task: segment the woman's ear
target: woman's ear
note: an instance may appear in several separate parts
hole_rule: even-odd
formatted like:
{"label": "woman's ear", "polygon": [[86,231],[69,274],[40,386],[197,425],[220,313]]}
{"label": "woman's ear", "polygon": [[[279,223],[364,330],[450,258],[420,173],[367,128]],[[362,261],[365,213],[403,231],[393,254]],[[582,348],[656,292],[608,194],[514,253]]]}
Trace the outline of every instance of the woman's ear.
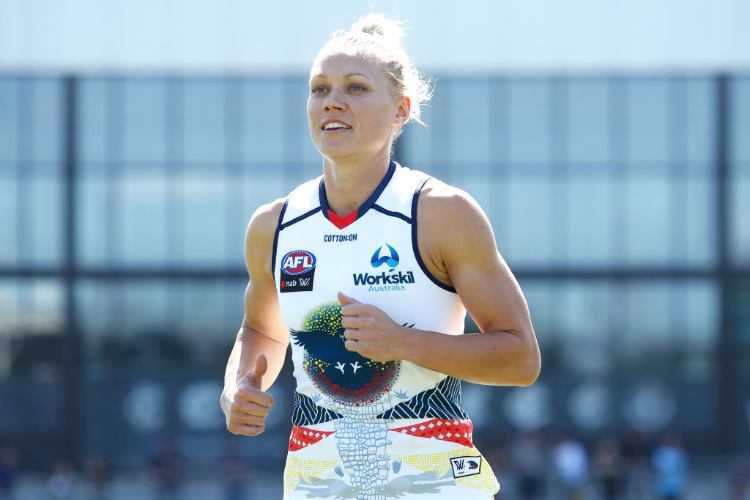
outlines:
{"label": "woman's ear", "polygon": [[402,97],[397,110],[396,116],[397,124],[402,125],[407,123],[410,115],[411,101],[409,97]]}

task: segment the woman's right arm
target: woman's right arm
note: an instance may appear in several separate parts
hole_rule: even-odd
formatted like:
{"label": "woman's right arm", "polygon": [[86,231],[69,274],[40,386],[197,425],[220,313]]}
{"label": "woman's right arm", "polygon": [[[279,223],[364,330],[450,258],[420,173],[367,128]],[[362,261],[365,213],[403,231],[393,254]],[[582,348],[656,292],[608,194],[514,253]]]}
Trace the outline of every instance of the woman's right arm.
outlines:
{"label": "woman's right arm", "polygon": [[272,396],[265,391],[273,384],[283,365],[288,344],[288,331],[283,321],[272,271],[272,247],[279,216],[284,200],[280,199],[257,210],[249,223],[245,239],[245,259],[250,279],[245,294],[245,315],[226,368],[224,389],[221,396],[221,407],[225,415],[228,429],[231,433],[251,436],[257,435],[265,430],[265,419],[273,402]]}

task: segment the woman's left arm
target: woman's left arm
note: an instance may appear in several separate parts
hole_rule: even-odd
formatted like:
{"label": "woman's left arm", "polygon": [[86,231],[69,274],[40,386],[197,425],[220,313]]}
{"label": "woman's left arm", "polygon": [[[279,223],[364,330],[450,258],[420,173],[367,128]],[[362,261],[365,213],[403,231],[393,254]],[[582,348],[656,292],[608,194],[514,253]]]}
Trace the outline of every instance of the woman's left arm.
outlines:
{"label": "woman's left arm", "polygon": [[394,322],[381,310],[373,306],[359,303],[341,293],[339,298],[344,305],[342,325],[346,328],[347,348],[377,361],[400,359],[470,382],[483,384],[529,386],[537,379],[541,365],[540,353],[525,299],[515,278],[497,250],[494,235],[487,217],[475,201],[466,193],[441,183],[422,191],[418,207],[418,224],[420,253],[427,266],[436,278],[454,287],[470,315],[483,334],[450,335],[404,327]]}

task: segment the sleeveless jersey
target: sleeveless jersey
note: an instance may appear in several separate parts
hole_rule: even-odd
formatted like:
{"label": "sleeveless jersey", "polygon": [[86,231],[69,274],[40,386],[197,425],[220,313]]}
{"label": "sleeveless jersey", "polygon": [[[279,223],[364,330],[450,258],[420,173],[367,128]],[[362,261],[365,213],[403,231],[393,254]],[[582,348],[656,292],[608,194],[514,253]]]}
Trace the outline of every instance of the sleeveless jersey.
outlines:
{"label": "sleeveless jersey", "polygon": [[491,469],[472,443],[472,424],[460,405],[460,381],[401,359],[382,364],[345,349],[337,291],[381,309],[400,325],[451,335],[463,334],[465,310],[455,290],[431,276],[420,256],[417,241],[416,209],[420,190],[429,177],[391,162],[388,172],[374,193],[358,210],[343,218],[328,210],[322,176],[298,187],[288,196],[280,215],[273,247],[272,263],[282,314],[289,331],[296,383],[292,431],[284,477],[285,500],[313,498],[392,499],[485,500],[500,488]]}

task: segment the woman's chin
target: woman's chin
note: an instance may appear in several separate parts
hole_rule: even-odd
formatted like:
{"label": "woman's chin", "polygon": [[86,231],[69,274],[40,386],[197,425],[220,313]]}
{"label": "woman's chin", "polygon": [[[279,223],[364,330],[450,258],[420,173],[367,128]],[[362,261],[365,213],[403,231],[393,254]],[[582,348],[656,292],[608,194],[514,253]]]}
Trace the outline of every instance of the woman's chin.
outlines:
{"label": "woman's chin", "polygon": [[362,159],[363,153],[361,149],[354,149],[341,146],[336,147],[331,147],[319,148],[318,150],[322,156],[330,161],[339,162],[345,162],[354,159]]}
{"label": "woman's chin", "polygon": [[388,157],[389,148],[387,144],[381,147],[374,145],[367,147],[358,146],[354,147],[342,144],[328,144],[324,145],[318,145],[317,149],[322,156],[328,160],[336,162],[346,162],[369,163],[372,159],[380,157],[384,154]]}

